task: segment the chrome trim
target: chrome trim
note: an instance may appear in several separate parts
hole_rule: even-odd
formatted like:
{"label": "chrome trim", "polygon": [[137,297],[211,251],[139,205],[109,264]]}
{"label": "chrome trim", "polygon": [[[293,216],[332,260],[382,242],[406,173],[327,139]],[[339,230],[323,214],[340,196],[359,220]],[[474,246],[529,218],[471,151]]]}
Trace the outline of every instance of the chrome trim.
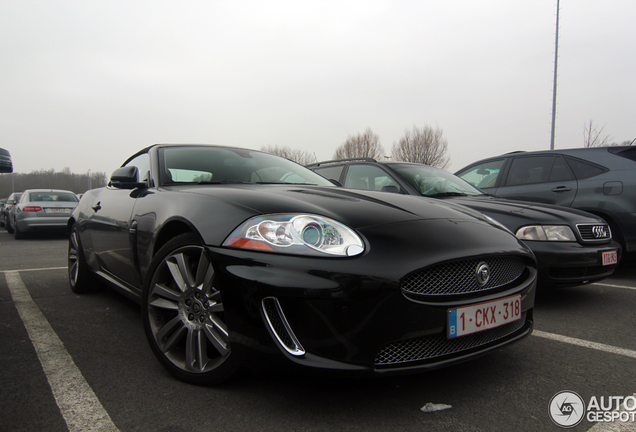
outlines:
{"label": "chrome trim", "polygon": [[[606,242],[612,239],[612,233],[609,224],[598,223],[594,224],[591,224],[577,224],[576,227],[579,234],[582,240],[588,242]],[[604,235],[603,237],[599,237],[599,235]]]}
{"label": "chrome trim", "polygon": [[[294,356],[303,356],[306,352],[296,337],[289,324],[276,297],[267,297],[262,299],[262,310],[271,331],[280,345],[290,354]],[[270,311],[266,302],[271,302],[271,305],[275,307],[275,311]],[[276,325],[275,320],[278,320],[285,329],[281,329]],[[286,334],[282,335],[279,333],[283,330]],[[287,342],[283,341],[287,338]]]}

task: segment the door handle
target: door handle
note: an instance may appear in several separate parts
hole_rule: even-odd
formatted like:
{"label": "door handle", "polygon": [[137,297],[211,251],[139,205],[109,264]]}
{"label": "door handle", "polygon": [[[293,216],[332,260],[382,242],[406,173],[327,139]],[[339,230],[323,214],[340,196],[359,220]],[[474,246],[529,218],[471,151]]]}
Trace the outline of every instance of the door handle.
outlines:
{"label": "door handle", "polygon": [[573,188],[564,186],[561,186],[551,189],[551,191],[556,193],[563,192],[567,192],[573,190],[571,189]]}

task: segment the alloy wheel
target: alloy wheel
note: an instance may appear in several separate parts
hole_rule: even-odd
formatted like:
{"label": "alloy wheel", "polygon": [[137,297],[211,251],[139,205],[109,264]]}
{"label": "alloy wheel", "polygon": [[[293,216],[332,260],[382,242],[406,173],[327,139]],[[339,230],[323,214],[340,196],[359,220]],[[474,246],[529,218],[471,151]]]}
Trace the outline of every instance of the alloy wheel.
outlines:
{"label": "alloy wheel", "polygon": [[203,248],[197,245],[189,245],[177,249],[166,256],[157,267],[147,291],[148,324],[157,349],[176,368],[187,373],[201,374],[215,370],[227,360],[231,352],[221,293],[215,286],[215,272]]}

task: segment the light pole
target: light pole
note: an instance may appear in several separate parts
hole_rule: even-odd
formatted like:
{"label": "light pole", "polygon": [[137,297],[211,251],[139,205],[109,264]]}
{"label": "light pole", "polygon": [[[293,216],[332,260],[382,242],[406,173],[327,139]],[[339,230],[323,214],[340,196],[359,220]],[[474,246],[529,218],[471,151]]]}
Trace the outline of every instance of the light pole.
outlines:
{"label": "light pole", "polygon": [[560,0],[557,0],[556,26],[555,47],[554,67],[553,88],[552,114],[551,137],[550,150],[554,150],[555,136],[556,109],[557,83],[557,75],[558,53],[559,27],[559,20]]}

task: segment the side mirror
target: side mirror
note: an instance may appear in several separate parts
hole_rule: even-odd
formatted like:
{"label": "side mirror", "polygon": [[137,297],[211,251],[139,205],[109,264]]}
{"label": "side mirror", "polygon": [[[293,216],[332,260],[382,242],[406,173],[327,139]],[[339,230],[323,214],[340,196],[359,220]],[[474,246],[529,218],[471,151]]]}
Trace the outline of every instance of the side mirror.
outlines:
{"label": "side mirror", "polygon": [[126,189],[147,188],[147,182],[138,182],[138,168],[135,166],[125,166],[127,167],[122,167],[114,171],[110,179],[109,186],[116,188],[122,189]]}
{"label": "side mirror", "polygon": [[12,173],[13,171],[13,167],[11,157],[9,151],[8,151],[4,149],[0,148],[0,173]]}

